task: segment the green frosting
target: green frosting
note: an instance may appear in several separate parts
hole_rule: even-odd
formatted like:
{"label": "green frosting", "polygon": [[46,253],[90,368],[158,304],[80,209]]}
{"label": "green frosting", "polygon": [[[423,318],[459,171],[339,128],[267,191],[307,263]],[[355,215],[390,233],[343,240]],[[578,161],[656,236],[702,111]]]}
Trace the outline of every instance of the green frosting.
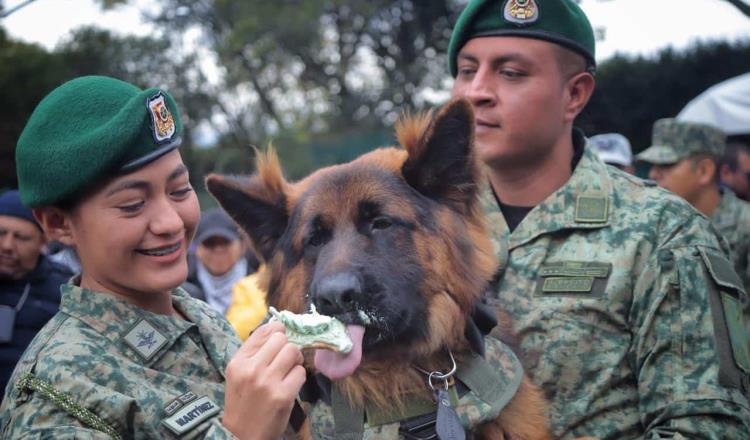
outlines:
{"label": "green frosting", "polygon": [[573,0],[471,0],[457,20],[448,46],[448,58],[449,70],[454,78],[457,74],[457,55],[466,42],[474,37],[493,36],[518,36],[546,40],[566,47],[584,56],[592,70],[595,65],[595,39],[593,29],[585,14]]}
{"label": "green frosting", "polygon": [[269,307],[269,311],[274,318],[284,324],[286,331],[286,335],[289,341],[301,347],[309,347],[321,344],[335,348],[337,352],[348,353],[353,349],[353,343],[344,324],[336,318],[318,314],[314,308],[311,313],[301,315],[286,311],[278,311],[273,307]]}
{"label": "green frosting", "polygon": [[16,164],[22,201],[29,207],[37,207],[74,199],[101,178],[131,171],[149,163],[179,146],[182,126],[176,104],[170,95],[160,89],[152,88],[143,91],[133,85],[113,78],[100,76],[87,76],[74,79],[56,88],[39,103],[29,120],[18,141],[16,152]]}

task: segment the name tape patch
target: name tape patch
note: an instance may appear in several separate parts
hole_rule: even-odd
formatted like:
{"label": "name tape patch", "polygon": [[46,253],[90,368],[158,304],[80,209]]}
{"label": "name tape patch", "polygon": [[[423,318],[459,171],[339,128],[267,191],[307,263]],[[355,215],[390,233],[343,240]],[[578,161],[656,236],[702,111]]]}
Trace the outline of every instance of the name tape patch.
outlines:
{"label": "name tape patch", "polygon": [[212,401],[208,397],[204,396],[187,405],[170,417],[161,421],[169,430],[178,435],[181,435],[197,426],[204,421],[220,412],[220,408]]}

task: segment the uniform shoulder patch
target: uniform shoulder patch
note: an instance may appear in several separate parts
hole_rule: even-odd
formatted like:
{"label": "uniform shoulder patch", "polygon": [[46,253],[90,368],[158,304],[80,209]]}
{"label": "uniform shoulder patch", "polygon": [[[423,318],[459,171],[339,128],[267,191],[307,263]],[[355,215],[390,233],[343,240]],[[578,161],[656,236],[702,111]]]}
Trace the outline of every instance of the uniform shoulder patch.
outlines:
{"label": "uniform shoulder patch", "polygon": [[578,195],[576,200],[575,215],[575,221],[581,223],[604,223],[608,220],[609,202],[608,196],[600,195]]}

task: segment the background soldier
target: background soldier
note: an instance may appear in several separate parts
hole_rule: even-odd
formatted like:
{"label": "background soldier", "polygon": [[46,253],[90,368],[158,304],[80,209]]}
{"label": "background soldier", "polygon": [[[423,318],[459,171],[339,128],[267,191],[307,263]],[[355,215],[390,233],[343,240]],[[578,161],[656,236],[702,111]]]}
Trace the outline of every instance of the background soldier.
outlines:
{"label": "background soldier", "polygon": [[673,119],[661,119],[654,124],[652,146],[637,155],[637,159],[651,164],[649,176],[661,186],[680,196],[709,218],[722,235],[728,240],[736,270],[742,279],[745,287],[750,286],[750,205],[736,197],[730,189],[721,187],[719,179],[719,164],[725,148],[725,135],[718,129],[708,125],[678,121]]}
{"label": "background soldier", "polygon": [[[553,434],[561,438],[589,435],[601,438],[750,438],[747,386],[750,367],[747,336],[741,328],[741,316],[733,311],[745,294],[712,226],[683,200],[621,171],[605,166],[588,147],[581,132],[573,129],[573,121],[587,103],[594,89],[594,34],[586,17],[573,0],[472,0],[456,22],[449,47],[449,68],[455,79],[452,95],[467,97],[476,109],[476,152],[490,170],[484,200],[502,269],[492,299],[510,312],[528,373],[550,398]],[[513,13],[523,6],[524,14]]]}
{"label": "background soldier", "polygon": [[722,183],[731,189],[737,196],[746,201],[750,200],[750,146],[745,142],[737,140],[728,142],[725,151],[720,170],[720,174]]}

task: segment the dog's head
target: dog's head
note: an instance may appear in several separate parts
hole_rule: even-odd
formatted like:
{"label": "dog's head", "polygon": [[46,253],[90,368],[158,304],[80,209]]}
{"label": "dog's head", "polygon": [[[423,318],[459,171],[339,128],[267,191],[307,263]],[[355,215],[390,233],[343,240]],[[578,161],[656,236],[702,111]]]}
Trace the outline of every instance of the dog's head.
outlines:
{"label": "dog's head", "polygon": [[348,326],[356,347],[348,357],[316,352],[316,366],[334,380],[349,375],[363,362],[387,359],[407,361],[430,355],[446,347],[459,350],[467,346],[464,330],[469,313],[495,269],[495,261],[477,200],[480,171],[472,149],[474,123],[470,103],[456,99],[442,108],[434,118],[429,115],[403,120],[396,129],[401,148],[377,149],[349,163],[321,169],[295,184],[284,180],[276,155],[271,152],[258,157],[258,172],[249,179],[212,175],[207,178],[208,189],[233,218],[246,230],[257,253],[267,263],[267,278],[262,281],[270,306],[304,313],[312,302],[320,313],[335,316]]}

